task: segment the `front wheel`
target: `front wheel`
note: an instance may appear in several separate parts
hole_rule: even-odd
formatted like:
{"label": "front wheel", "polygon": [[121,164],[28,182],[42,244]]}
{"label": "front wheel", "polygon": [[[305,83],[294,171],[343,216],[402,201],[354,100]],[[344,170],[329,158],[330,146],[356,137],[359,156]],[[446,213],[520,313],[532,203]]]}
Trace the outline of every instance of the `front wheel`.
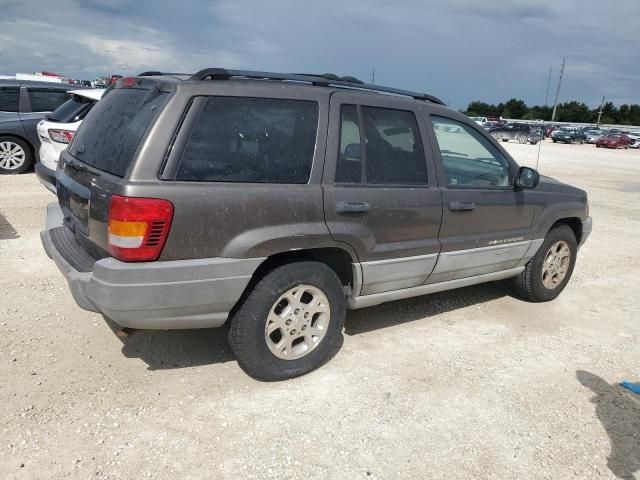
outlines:
{"label": "front wheel", "polygon": [[536,254],[527,264],[524,271],[511,280],[515,293],[521,298],[534,302],[543,302],[555,299],[566,286],[572,274],[576,262],[577,242],[573,231],[568,225],[558,225],[549,231],[542,245]]}
{"label": "front wheel", "polygon": [[341,338],[346,312],[346,301],[341,282],[335,272],[325,264],[316,262],[297,262],[274,269],[257,282],[232,317],[229,338],[230,345],[241,368],[253,378],[266,381],[284,380],[306,374],[321,365],[329,357]]}
{"label": "front wheel", "polygon": [[528,140],[527,136],[525,135],[519,135],[517,138],[518,142],[522,144],[526,144]]}

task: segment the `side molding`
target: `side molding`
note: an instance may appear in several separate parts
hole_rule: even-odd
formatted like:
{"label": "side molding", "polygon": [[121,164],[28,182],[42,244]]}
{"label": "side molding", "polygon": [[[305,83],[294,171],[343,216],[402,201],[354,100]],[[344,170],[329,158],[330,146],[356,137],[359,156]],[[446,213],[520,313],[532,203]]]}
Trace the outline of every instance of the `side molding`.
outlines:
{"label": "side molding", "polygon": [[432,284],[422,285],[410,288],[361,296],[352,297],[348,301],[348,307],[351,309],[358,309],[381,304],[386,302],[414,297],[468,286],[481,283],[500,280],[516,276],[524,270],[524,266],[520,266],[511,269],[459,279]]}

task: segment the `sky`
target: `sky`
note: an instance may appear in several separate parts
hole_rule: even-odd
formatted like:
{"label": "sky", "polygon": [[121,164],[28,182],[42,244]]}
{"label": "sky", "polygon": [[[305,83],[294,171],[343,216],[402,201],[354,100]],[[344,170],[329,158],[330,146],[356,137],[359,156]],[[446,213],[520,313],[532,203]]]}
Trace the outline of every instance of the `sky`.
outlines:
{"label": "sky", "polygon": [[550,67],[553,67],[548,103],[553,103],[562,57],[567,61],[559,101],[580,100],[593,107],[599,105],[603,96],[616,104],[640,102],[640,0],[618,0],[610,4],[592,0],[509,0],[497,2],[486,0],[384,0],[269,0],[265,1],[229,0],[0,0],[0,75],[49,70],[80,79],[91,79],[104,74],[132,75],[145,70],[192,72],[208,67],[236,68],[282,72],[331,73],[354,76],[368,82],[375,67],[375,83],[429,93],[438,97],[454,108],[464,108],[472,99],[495,103],[513,98],[523,99],[528,105],[544,105]]}

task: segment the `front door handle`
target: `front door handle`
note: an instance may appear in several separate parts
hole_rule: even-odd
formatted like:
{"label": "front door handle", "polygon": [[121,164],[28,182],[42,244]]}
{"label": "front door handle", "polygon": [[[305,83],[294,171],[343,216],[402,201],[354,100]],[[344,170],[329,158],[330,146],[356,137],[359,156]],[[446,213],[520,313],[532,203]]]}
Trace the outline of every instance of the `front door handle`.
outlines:
{"label": "front door handle", "polygon": [[342,201],[337,203],[336,208],[336,212],[340,214],[364,214],[368,213],[370,209],[370,205],[366,202],[352,201]]}
{"label": "front door handle", "polygon": [[476,206],[474,202],[466,201],[453,201],[449,203],[449,207],[450,211],[470,211],[474,210]]}

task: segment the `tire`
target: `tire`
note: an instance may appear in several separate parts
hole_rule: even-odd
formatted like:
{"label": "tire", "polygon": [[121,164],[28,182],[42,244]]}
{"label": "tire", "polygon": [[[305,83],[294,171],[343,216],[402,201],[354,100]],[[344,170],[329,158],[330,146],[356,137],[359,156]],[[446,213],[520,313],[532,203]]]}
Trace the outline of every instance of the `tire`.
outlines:
{"label": "tire", "polygon": [[495,132],[491,133],[492,137],[497,141],[500,140],[501,137],[499,133]]}
{"label": "tire", "polygon": [[[524,271],[511,280],[512,288],[518,297],[533,302],[545,302],[555,299],[563,290],[570,279],[575,265],[577,250],[577,242],[573,231],[568,225],[558,225],[548,232],[543,243],[536,254],[527,264]],[[545,285],[543,278],[543,264],[552,247],[558,246],[560,241],[565,243],[571,253],[567,263],[564,277],[551,288]],[[547,275],[547,279],[551,284],[553,279]]]}
{"label": "tire", "polygon": [[508,142],[510,140],[506,138],[504,138],[500,139],[504,142]]}
{"label": "tire", "polygon": [[[248,375],[257,380],[270,381],[284,380],[303,375],[317,368],[327,360],[341,340],[346,312],[346,300],[340,280],[334,271],[325,264],[317,262],[296,262],[275,268],[256,283],[232,316],[229,334],[229,342],[240,366]],[[329,305],[318,306],[324,312],[318,313],[308,306],[318,298],[322,305],[327,301]],[[314,344],[311,336],[300,333],[308,328],[307,333],[318,332],[320,339]],[[302,297],[294,304],[286,299],[295,295]],[[302,299],[313,295],[313,301],[306,302]],[[287,343],[288,334],[295,339]],[[324,328],[319,327],[321,321],[325,321]],[[301,308],[292,310],[292,304]],[[269,335],[267,328],[274,329]],[[278,322],[270,322],[271,317]],[[278,347],[283,342],[284,348]],[[285,359],[289,355],[294,358]],[[273,351],[279,351],[279,356]]]}
{"label": "tire", "polygon": [[532,145],[536,145],[538,142],[539,141],[530,141],[529,143]]}
{"label": "tire", "polygon": [[517,138],[518,142],[521,144],[526,144],[528,140],[526,135],[519,135]]}
{"label": "tire", "polygon": [[554,142],[552,143],[557,143],[557,140],[555,139],[551,140]]}
{"label": "tire", "polygon": [[30,145],[25,141],[15,137],[3,136],[0,139],[0,174],[18,174],[23,173],[31,167],[33,161],[33,157]]}

